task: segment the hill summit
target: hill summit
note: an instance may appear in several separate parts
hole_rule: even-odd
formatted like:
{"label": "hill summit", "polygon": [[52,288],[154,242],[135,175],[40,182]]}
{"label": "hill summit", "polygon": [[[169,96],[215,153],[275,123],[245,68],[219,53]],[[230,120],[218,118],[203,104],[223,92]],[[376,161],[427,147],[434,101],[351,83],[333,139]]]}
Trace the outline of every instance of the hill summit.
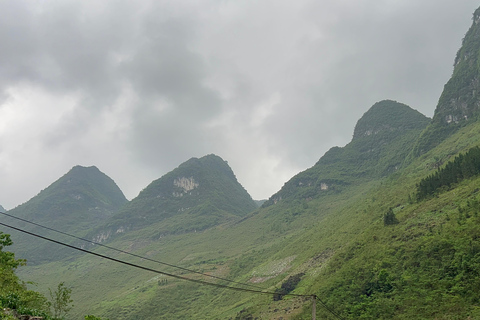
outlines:
{"label": "hill summit", "polygon": [[84,225],[85,228],[89,228],[109,216],[127,202],[126,198],[114,181],[94,166],[89,167],[75,166],[67,173],[27,202],[10,211],[11,214],[23,217],[36,222],[57,225],[62,228],[68,220],[68,224]]}
{"label": "hill summit", "polygon": [[[89,167],[75,166],[67,173],[27,202],[9,211],[9,214],[65,232],[80,235],[85,233],[90,229],[104,221],[128,201],[114,181],[94,166]],[[52,245],[45,242],[34,242],[30,236],[22,234],[17,234],[14,248],[18,254],[32,257],[28,260],[34,263],[44,260],[47,256],[50,260],[52,256],[44,253],[51,250]],[[24,228],[30,230],[39,230],[45,235],[45,230],[34,228],[25,224]],[[52,250],[57,253],[62,250]]]}
{"label": "hill summit", "polygon": [[354,129],[353,140],[368,136],[386,132],[401,131],[406,131],[414,129],[424,129],[429,120],[424,115],[404,104],[390,100],[384,100],[374,104],[358,121]]}
{"label": "hill summit", "polygon": [[269,206],[283,199],[296,198],[310,199],[323,195],[340,192],[349,186],[360,184],[370,180],[388,175],[396,171],[403,165],[406,158],[410,152],[414,142],[431,120],[419,112],[404,104],[390,100],[383,100],[373,105],[357,122],[351,142],[344,147],[333,147],[311,168],[296,175],[283,186],[281,190],[272,196],[263,206]]}
{"label": "hill summit", "polygon": [[136,229],[158,223],[157,229],[161,234],[182,233],[202,230],[232,220],[237,220],[258,207],[245,189],[241,186],[227,162],[213,154],[200,158],[192,158],[182,164],[175,169],[150,184],[135,198],[108,222],[102,233],[104,239],[106,234],[121,232]]}

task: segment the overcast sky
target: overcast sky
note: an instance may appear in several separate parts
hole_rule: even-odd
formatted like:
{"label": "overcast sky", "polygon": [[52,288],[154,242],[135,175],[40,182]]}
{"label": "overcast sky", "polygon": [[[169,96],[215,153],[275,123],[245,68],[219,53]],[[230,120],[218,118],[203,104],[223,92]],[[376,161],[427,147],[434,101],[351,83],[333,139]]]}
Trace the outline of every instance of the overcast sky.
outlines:
{"label": "overcast sky", "polygon": [[228,161],[239,181],[255,199],[268,198],[295,174],[312,166],[330,147],[346,145],[351,139],[356,121],[378,100],[391,99],[404,103],[431,117],[444,85],[452,73],[454,58],[479,3],[473,0],[284,0],[266,1],[200,0],[194,1],[54,0],[0,0],[0,204],[10,209],[28,200],[63,175],[75,165],[95,166],[115,180],[130,200],[146,186],[190,158],[213,153]]}

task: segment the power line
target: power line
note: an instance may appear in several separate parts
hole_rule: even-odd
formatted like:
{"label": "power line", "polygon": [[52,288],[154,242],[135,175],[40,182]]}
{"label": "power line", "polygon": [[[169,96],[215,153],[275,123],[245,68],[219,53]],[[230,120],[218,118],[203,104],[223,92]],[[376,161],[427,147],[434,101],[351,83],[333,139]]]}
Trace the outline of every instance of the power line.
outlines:
{"label": "power line", "polygon": [[75,239],[80,240],[112,250],[125,254],[153,262],[163,265],[175,268],[185,271],[213,278],[224,281],[254,288],[261,290],[265,289],[264,288],[257,286],[228,279],[212,275],[207,274],[186,268],[163,262],[153,259],[145,257],[132,253],[119,249],[102,244],[94,241],[69,234],[31,221],[5,213],[0,211],[0,214],[15,219],[49,230],[60,234],[68,236]]}
{"label": "power line", "polygon": [[187,281],[203,285],[207,285],[220,288],[244,292],[254,293],[258,294],[277,295],[285,296],[306,297],[313,298],[319,301],[325,309],[337,318],[341,320],[346,320],[331,309],[319,298],[315,295],[308,295],[288,293],[283,293],[268,291],[263,291],[251,289],[229,286],[210,282],[186,277],[142,266],[104,255],[65,243],[43,236],[0,222],[0,225],[35,237],[61,245],[66,247],[96,256],[102,258],[122,264],[144,270]]}
{"label": "power line", "polygon": [[[251,289],[234,287],[190,278],[162,271],[157,270],[121,260],[104,255],[88,250],[77,247],[43,236],[22,229],[0,222],[1,226],[7,227],[20,232],[45,240],[80,251],[102,258],[133,267],[152,272],[168,276],[179,279],[196,283],[206,285],[233,290],[253,293],[273,295],[277,295],[280,293],[269,291],[263,291]],[[312,297],[312,295],[306,295],[287,293],[289,294],[280,294],[283,296]]]}
{"label": "power line", "polygon": [[323,301],[316,295],[314,295],[314,298],[321,303],[322,306],[329,312],[337,318],[341,320],[345,320],[345,318],[344,318],[327,306],[324,301]]}

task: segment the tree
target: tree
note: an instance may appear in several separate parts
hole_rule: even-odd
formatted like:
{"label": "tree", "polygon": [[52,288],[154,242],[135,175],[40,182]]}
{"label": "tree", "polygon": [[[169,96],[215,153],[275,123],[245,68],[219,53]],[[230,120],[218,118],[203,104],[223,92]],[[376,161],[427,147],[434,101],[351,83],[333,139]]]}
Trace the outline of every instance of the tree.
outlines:
{"label": "tree", "polygon": [[62,319],[71,309],[74,306],[70,303],[74,302],[71,298],[71,289],[65,286],[64,281],[58,284],[56,291],[53,291],[49,288],[50,297],[52,301],[48,304],[53,310],[54,317],[58,319]]}
{"label": "tree", "polygon": [[14,272],[16,268],[22,265],[25,265],[25,260],[19,259],[15,259],[14,253],[6,251],[4,251],[4,248],[13,244],[9,234],[7,234],[0,232],[0,294],[8,293],[12,291],[22,290],[22,285],[17,277]]}
{"label": "tree", "polygon": [[392,208],[388,208],[390,209],[385,213],[383,218],[385,227],[386,226],[389,225],[398,224],[399,222],[396,217],[394,213]]}
{"label": "tree", "polygon": [[[26,261],[22,259],[15,259],[14,253],[5,251],[4,248],[13,244],[9,234],[7,234],[0,232],[0,310],[4,308],[19,310],[21,310],[22,314],[41,316],[45,319],[50,319],[48,316],[48,307],[46,304],[46,298],[39,293],[31,290],[27,290],[24,282],[19,279],[15,273],[15,271],[18,267],[26,264]],[[0,312],[0,318],[3,319],[1,311]]]}

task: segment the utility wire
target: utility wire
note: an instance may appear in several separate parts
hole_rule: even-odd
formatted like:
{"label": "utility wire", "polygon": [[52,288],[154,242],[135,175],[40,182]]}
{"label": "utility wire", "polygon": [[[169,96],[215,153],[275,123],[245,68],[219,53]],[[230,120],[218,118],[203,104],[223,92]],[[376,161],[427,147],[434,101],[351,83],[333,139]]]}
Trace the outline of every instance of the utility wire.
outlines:
{"label": "utility wire", "polygon": [[[20,232],[45,240],[76,250],[91,254],[96,256],[102,258],[133,267],[152,272],[168,276],[179,279],[196,283],[206,285],[233,290],[253,293],[273,295],[277,295],[280,293],[269,291],[263,291],[251,289],[235,287],[210,282],[186,277],[162,271],[157,270],[121,260],[104,255],[88,250],[77,247],[46,237],[0,222],[1,226],[7,227]],[[312,295],[306,295],[287,293],[289,294],[279,294],[285,296],[312,297]]]}
{"label": "utility wire", "polygon": [[112,250],[125,254],[139,258],[149,261],[175,268],[185,271],[213,278],[224,281],[254,288],[261,290],[264,290],[264,288],[257,286],[228,279],[212,275],[207,274],[186,268],[163,262],[145,257],[132,253],[119,249],[112,247],[90,240],[69,234],[37,223],[18,217],[0,211],[0,214],[12,218],[43,228],[48,230],[80,240]]}
{"label": "utility wire", "polygon": [[324,308],[338,319],[342,320],[346,320],[336,312],[327,306],[324,301],[321,300],[318,296],[314,295],[314,298],[321,303],[321,304]]}
{"label": "utility wire", "polygon": [[[309,297],[319,301],[325,309],[337,318],[341,320],[346,320],[331,309],[319,298],[315,295],[308,295],[288,293],[283,293],[268,291],[263,291],[251,289],[235,287],[196,279],[194,279],[178,275],[161,271],[131,263],[104,255],[88,250],[77,247],[43,236],[19,228],[0,222],[0,225],[32,236],[58,244],[66,247],[96,256],[102,258],[122,264],[133,267],[171,277],[204,285],[208,285],[220,288],[244,292],[272,295],[303,297]],[[0,212],[1,213],[7,215],[7,214]]]}

